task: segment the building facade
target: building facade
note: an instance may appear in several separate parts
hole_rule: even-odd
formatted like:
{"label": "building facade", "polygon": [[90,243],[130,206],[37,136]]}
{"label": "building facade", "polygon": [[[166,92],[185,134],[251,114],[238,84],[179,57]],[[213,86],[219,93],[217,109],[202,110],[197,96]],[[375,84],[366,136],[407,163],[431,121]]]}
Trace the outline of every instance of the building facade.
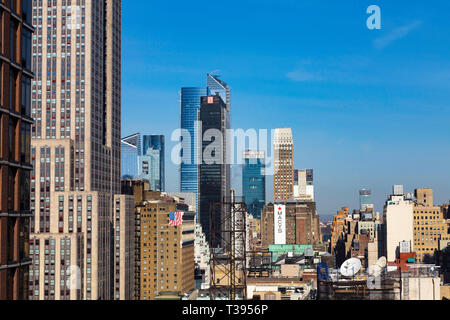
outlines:
{"label": "building facade", "polygon": [[[204,138],[202,142],[202,150],[203,158],[199,168],[199,221],[206,235],[208,242],[211,238],[210,231],[210,212],[212,204],[222,202],[226,199],[230,199],[230,182],[231,174],[230,165],[228,160],[229,152],[229,143],[227,135],[227,129],[230,129],[230,115],[223,100],[218,94],[214,96],[206,96],[201,98],[201,107],[199,113],[199,119],[201,122],[201,133]],[[214,221],[216,228],[220,228],[224,208],[221,206],[215,206]],[[213,246],[221,245],[217,241]],[[216,240],[220,237],[215,236]]]}
{"label": "building facade", "polygon": [[273,142],[274,170],[274,201],[285,201],[293,199],[294,191],[294,183],[293,152],[293,145],[292,130],[289,128],[285,129],[275,129]]}
{"label": "building facade", "polygon": [[29,224],[31,216],[30,207],[30,174],[32,167],[30,150],[31,128],[33,121],[31,117],[31,83],[33,76],[32,70],[31,47],[32,35],[34,31],[32,24],[32,5],[30,0],[15,1],[9,0],[2,0],[0,4],[0,131],[1,135],[0,144],[0,300],[23,300],[28,299],[29,266],[31,262],[29,255]]}
{"label": "building facade", "polygon": [[34,166],[31,182],[31,208],[34,214],[31,224],[30,249],[34,265],[30,268],[29,299],[66,299],[109,300],[115,298],[113,219],[115,195],[120,194],[121,73],[121,0],[97,1],[73,0],[58,1],[44,0],[33,2],[33,24],[36,30],[32,45],[33,53],[32,59],[35,76],[32,86],[32,115],[35,121],[32,131],[32,161]]}
{"label": "building facade", "polygon": [[242,187],[244,200],[246,204],[248,212],[253,215],[253,218],[260,219],[262,211],[264,207],[266,199],[265,176],[265,155],[264,151],[246,151],[243,155],[244,162],[242,176]]}

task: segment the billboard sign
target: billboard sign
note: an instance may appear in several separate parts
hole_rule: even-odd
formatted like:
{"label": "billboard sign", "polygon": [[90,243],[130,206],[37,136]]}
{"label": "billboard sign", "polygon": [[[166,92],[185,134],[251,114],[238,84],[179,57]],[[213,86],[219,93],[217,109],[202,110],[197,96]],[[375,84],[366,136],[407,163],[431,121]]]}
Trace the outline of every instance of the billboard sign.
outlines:
{"label": "billboard sign", "polygon": [[286,244],[286,206],[284,205],[275,205],[274,220],[274,238],[275,244]]}

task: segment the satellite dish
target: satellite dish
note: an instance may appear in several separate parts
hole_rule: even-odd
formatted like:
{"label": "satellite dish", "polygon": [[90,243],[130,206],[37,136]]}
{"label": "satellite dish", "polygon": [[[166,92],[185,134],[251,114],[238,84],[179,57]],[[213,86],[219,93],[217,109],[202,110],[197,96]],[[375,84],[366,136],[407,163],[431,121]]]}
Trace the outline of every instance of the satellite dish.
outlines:
{"label": "satellite dish", "polygon": [[360,271],[361,267],[361,261],[356,258],[352,258],[347,260],[342,264],[340,271],[341,275],[345,277],[352,277],[357,274]]}

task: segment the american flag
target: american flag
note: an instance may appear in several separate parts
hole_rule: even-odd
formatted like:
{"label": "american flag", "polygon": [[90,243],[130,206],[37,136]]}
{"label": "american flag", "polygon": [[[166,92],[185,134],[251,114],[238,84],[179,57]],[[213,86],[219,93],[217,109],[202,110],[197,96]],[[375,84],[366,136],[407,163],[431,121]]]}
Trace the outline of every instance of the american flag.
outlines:
{"label": "american flag", "polygon": [[170,212],[169,215],[169,226],[179,226],[182,224],[183,212]]}

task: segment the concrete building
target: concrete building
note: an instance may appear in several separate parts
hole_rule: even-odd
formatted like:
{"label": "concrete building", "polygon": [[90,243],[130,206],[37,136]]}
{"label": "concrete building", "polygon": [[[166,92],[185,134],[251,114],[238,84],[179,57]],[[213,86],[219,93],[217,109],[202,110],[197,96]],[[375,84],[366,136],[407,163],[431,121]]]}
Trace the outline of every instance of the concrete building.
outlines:
{"label": "concrete building", "polygon": [[411,200],[407,200],[405,194],[403,194],[403,186],[394,186],[393,194],[389,196],[384,207],[383,220],[385,224],[385,238],[387,258],[388,262],[395,262],[399,256],[400,250],[400,242],[405,241],[411,243],[411,251],[415,251],[413,246],[414,242],[414,204]]}
{"label": "concrete building", "polygon": [[450,239],[447,228],[447,224],[442,211],[442,207],[433,205],[433,190],[429,188],[427,189],[416,189],[415,192],[416,201],[414,205],[414,250],[417,254],[417,260],[423,263],[425,259],[429,262],[434,262],[434,254],[439,248],[439,241],[443,240]]}
{"label": "concrete building", "polygon": [[[114,205],[116,195],[120,194],[121,92],[121,0],[78,1],[73,0],[59,1],[33,1],[33,24],[36,30],[32,45],[34,71],[36,78],[32,85],[32,113],[35,123],[32,129],[32,156],[34,168],[31,181],[31,209],[34,213],[30,228],[30,249],[33,253],[33,265],[30,269],[29,299],[64,299],[111,300],[116,296],[114,268]],[[75,285],[68,282],[74,273],[79,280]]]}
{"label": "concrete building", "polygon": [[[140,218],[140,300],[151,300],[165,292],[175,292],[183,294],[195,288],[194,277],[195,266],[194,261],[195,221],[195,213],[181,210],[188,209],[187,205],[178,203],[173,199],[157,193],[150,194],[146,193],[146,199],[137,205],[136,211]],[[182,218],[174,226],[169,222],[176,212],[182,212]]]}
{"label": "concrete building", "polygon": [[30,173],[32,168],[30,150],[31,128],[33,121],[31,117],[31,79],[33,78],[31,52],[31,43],[34,30],[32,26],[32,12],[31,1],[24,0],[20,1],[0,1],[0,170],[0,300],[24,300],[28,298],[28,269],[31,262],[29,258],[29,226],[31,214],[30,209]]}
{"label": "concrete building", "polygon": [[[261,220],[261,227],[262,247],[267,248],[272,244],[316,244],[321,242],[321,236],[319,216],[317,215],[315,203],[313,202],[305,202],[290,201],[276,204],[270,204],[264,207],[263,214]],[[283,207],[285,210],[285,217],[279,226],[276,211],[278,212],[278,207]],[[280,227],[282,230],[282,243],[277,243],[277,237],[274,226]]]}
{"label": "concrete building", "polygon": [[294,145],[293,144],[292,129],[288,128],[284,129],[275,129],[273,143],[274,174],[274,182],[273,186],[274,190],[274,201],[283,201],[292,200],[294,195],[294,183],[293,152]]}

